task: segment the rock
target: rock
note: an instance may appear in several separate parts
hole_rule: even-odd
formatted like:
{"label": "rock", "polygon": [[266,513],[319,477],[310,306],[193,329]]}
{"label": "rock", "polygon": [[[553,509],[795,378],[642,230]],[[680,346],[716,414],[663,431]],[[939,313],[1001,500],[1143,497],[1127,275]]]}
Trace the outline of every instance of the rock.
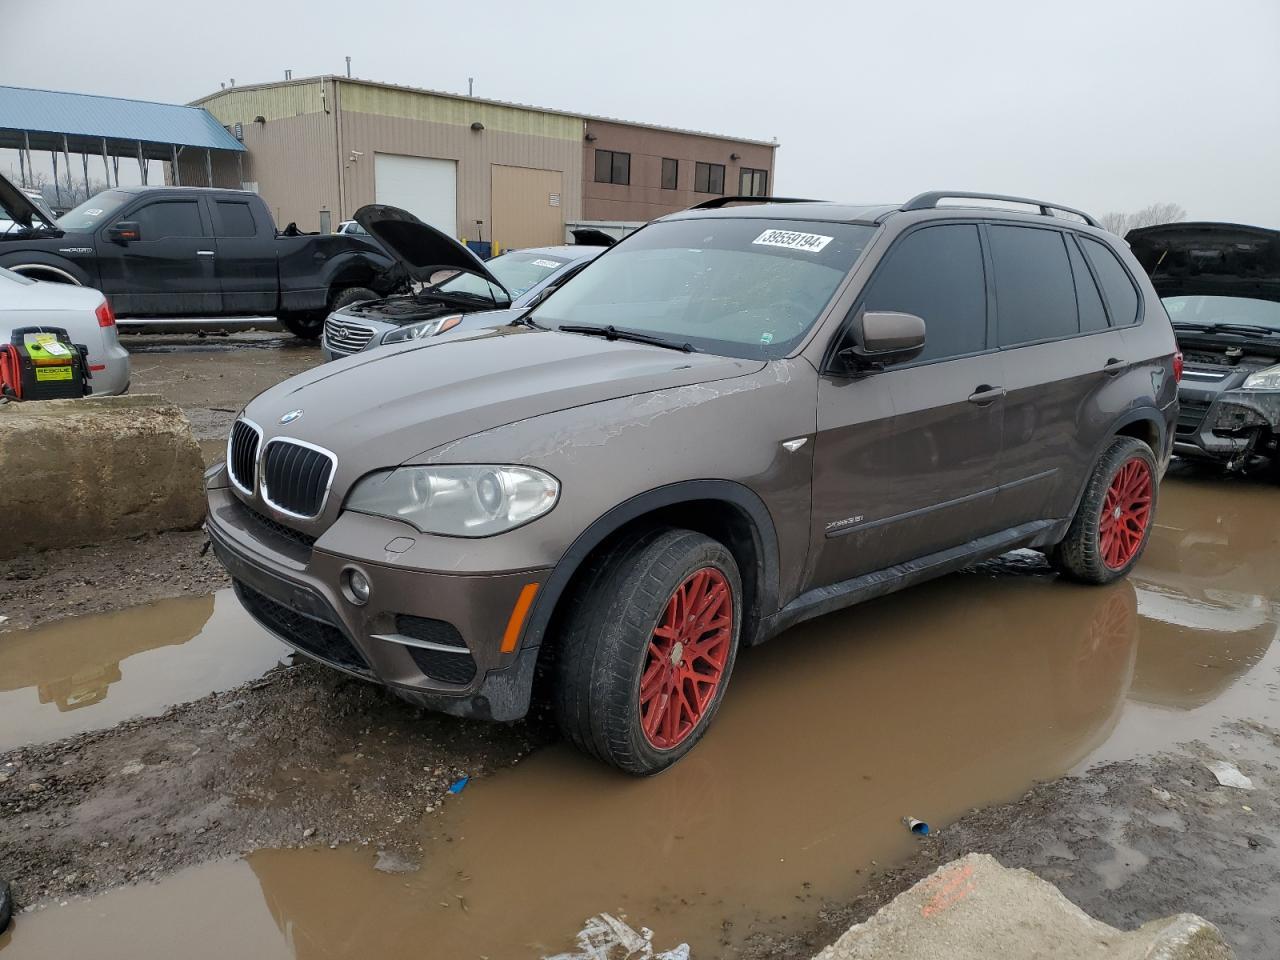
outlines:
{"label": "rock", "polygon": [[390,851],[378,851],[374,867],[378,871],[391,874],[399,874],[417,872],[421,866],[398,853]]}
{"label": "rock", "polygon": [[141,772],[146,767],[141,761],[132,761],[121,768],[120,773],[123,776],[131,776],[136,775]]}
{"label": "rock", "polygon": [[1122,932],[1088,916],[1050,884],[1024,869],[1006,869],[986,854],[971,854],[945,865],[904,892],[867,921],[851,928],[814,960],[986,960],[993,957],[1060,957],[1075,960],[1133,960],[1158,957],[1162,960],[1232,960],[1233,954],[1215,925],[1190,913],[1149,922],[1133,932]]}
{"label": "rock", "polygon": [[[187,419],[176,405],[155,396],[134,395],[0,405],[0,499],[0,558],[18,556],[29,551],[80,545],[174,529],[196,529],[206,512],[202,486],[203,460]],[[56,522],[31,522],[31,516],[43,516],[56,510]]]}
{"label": "rock", "polygon": [[316,828],[312,827],[309,827],[304,830],[302,835],[304,839],[308,839],[313,836],[316,832]]}
{"label": "rock", "polygon": [[1206,768],[1214,775],[1220,785],[1238,789],[1249,790],[1253,789],[1252,781],[1239,770],[1235,765],[1225,761],[1213,761],[1205,764]]}
{"label": "rock", "polygon": [[26,790],[30,793],[36,793],[43,792],[46,788],[42,782],[34,781],[27,785]]}

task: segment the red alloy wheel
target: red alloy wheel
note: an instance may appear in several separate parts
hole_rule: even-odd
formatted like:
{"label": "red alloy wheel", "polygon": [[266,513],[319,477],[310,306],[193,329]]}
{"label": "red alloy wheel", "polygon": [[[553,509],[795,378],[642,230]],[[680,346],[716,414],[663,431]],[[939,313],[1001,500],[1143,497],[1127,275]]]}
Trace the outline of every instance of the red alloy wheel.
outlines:
{"label": "red alloy wheel", "polygon": [[1151,517],[1153,482],[1150,466],[1144,459],[1135,457],[1122,465],[1109,486],[1099,518],[1099,549],[1104,563],[1112,570],[1121,569],[1133,559],[1142,545]]}
{"label": "red alloy wheel", "polygon": [[675,589],[650,640],[640,684],[639,708],[642,730],[649,745],[661,750],[673,749],[686,739],[699,725],[709,709],[724,676],[732,644],[734,607],[730,585],[721,571],[708,565],[695,571]]}

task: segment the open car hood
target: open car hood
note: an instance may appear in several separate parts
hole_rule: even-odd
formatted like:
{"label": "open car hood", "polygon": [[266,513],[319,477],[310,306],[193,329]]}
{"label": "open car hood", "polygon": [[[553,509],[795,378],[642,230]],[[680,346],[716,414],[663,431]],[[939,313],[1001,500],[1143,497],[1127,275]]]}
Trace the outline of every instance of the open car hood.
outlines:
{"label": "open car hood", "polygon": [[352,217],[404,267],[412,279],[425,284],[431,283],[433,275],[445,270],[461,270],[483,278],[505,294],[509,302],[512,298],[509,292],[476,255],[452,237],[425,223],[409,212],[394,206],[371,204],[359,208]]}
{"label": "open car hood", "polygon": [[1248,298],[1280,302],[1280,231],[1257,227],[1226,223],[1199,222],[1166,224],[1132,230],[1125,236],[1133,253],[1147,272],[1157,293],[1162,297],[1205,295]]}
{"label": "open car hood", "polygon": [[32,200],[4,176],[0,174],[0,215],[24,227],[47,227],[57,229],[56,224],[47,217]]}

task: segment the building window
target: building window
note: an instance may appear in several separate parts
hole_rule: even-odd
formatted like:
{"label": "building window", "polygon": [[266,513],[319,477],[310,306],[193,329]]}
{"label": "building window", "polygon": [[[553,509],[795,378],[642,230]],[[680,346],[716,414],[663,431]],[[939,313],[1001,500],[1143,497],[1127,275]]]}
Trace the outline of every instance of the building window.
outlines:
{"label": "building window", "polygon": [[694,191],[700,193],[709,193],[723,195],[724,189],[725,168],[723,164],[711,164],[698,162],[695,166],[695,172]]}
{"label": "building window", "polygon": [[739,196],[763,197],[768,196],[768,171],[761,169],[744,168],[740,171],[740,187]]}
{"label": "building window", "polygon": [[662,161],[662,167],[661,188],[667,190],[675,190],[678,186],[678,160],[665,157]]}
{"label": "building window", "polygon": [[630,181],[630,154],[606,150],[596,149],[595,154],[595,182],[629,185]]}

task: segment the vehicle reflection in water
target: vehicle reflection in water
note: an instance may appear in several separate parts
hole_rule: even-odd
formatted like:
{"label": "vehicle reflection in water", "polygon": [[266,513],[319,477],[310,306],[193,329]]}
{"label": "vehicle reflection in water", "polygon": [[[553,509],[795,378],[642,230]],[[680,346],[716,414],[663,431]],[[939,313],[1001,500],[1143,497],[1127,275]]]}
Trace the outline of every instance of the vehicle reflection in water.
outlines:
{"label": "vehicle reflection in water", "polygon": [[193,700],[213,690],[225,689],[261,674],[287,654],[287,649],[254,624],[228,590],[212,596],[177,598],[106,614],[70,618],[26,630],[0,633],[0,752],[26,743],[51,741],[87,730],[109,727],[132,716],[158,714],[171,704]]}
{"label": "vehicle reflection in water", "polygon": [[[1059,776],[1107,754],[1131,756],[1212,731],[1228,702],[1236,714],[1269,718],[1276,706],[1249,668],[1278,660],[1275,644],[1279,518],[1261,509],[1275,492],[1242,485],[1224,493],[1171,481],[1148,556],[1133,578],[1103,589],[1072,585],[1013,561],[1004,573],[970,572],[809,623],[743,657],[718,723],[694,753],[662,776],[640,781],[618,776],[561,746],[545,750],[508,773],[474,783],[426,824],[420,872],[393,876],[374,872],[368,850],[272,850],[186,872],[162,884],[164,911],[137,890],[118,891],[20,927],[7,960],[92,949],[96,957],[156,956],[191,927],[206,928],[209,903],[246,902],[250,875],[260,888],[251,920],[181,938],[185,957],[292,956],[304,960],[387,955],[529,957],[566,948],[588,914],[609,909],[656,930],[659,947],[687,939],[696,957],[728,954],[764,922],[775,935],[808,919],[822,899],[852,896],[873,861],[886,865],[912,849],[900,818],[910,814],[943,825],[977,805],[1014,798],[1034,782]],[[275,925],[264,935],[263,906]]]}

